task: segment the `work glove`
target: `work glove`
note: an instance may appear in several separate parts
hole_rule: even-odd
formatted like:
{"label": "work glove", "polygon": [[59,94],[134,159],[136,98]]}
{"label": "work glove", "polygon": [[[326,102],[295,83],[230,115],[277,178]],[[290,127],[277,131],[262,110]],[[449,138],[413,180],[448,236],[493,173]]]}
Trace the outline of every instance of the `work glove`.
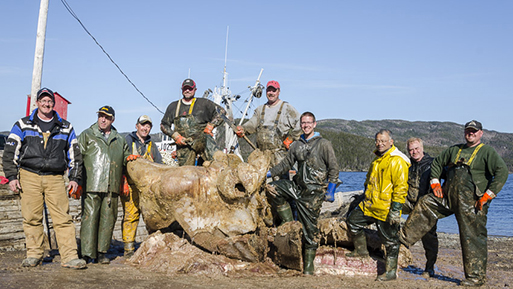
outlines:
{"label": "work glove", "polygon": [[177,132],[175,132],[174,134],[173,132],[172,138],[174,139],[176,144],[182,146],[186,146],[187,144],[187,139],[181,135]]}
{"label": "work glove", "polygon": [[274,197],[278,197],[279,195],[279,194],[276,190],[276,189],[273,185],[269,184],[266,184],[265,188],[266,188],[267,193]]}
{"label": "work glove", "polygon": [[131,161],[135,160],[140,157],[142,156],[138,155],[132,154],[133,155],[129,155],[127,158],[127,161]]}
{"label": "work glove", "polygon": [[237,131],[235,132],[238,137],[240,138],[244,137],[245,133],[244,132],[244,128],[241,126],[237,126],[236,129],[237,127]]}
{"label": "work glove", "polygon": [[125,175],[123,175],[123,188],[121,194],[123,196],[129,196],[130,192],[130,188]]}
{"label": "work glove", "polygon": [[283,142],[284,145],[287,150],[291,149],[290,148],[290,146],[293,141],[293,140],[288,137],[286,137],[286,138]]}
{"label": "work glove", "polygon": [[272,176],[271,171],[269,170],[266,175],[267,178],[271,178]]}
{"label": "work glove", "polygon": [[68,193],[69,197],[77,200],[80,199],[80,198],[82,194],[82,186],[78,185],[77,189],[74,192],[72,187],[69,191]]}
{"label": "work glove", "polygon": [[331,181],[328,185],[327,192],[325,194],[325,201],[332,202],[333,202],[335,201],[335,197],[336,183],[333,183]]}
{"label": "work glove", "polygon": [[204,130],[204,133],[211,135],[212,137],[214,136],[212,130],[213,132],[214,126],[212,124],[208,123]]}
{"label": "work glove", "polygon": [[495,197],[495,195],[492,191],[488,190],[487,190],[481,198],[476,202],[475,206],[477,210],[482,210],[484,204],[491,200]]}
{"label": "work glove", "polygon": [[1,185],[9,183],[9,180],[3,176],[0,176],[0,184],[3,184]]}
{"label": "work glove", "polygon": [[431,187],[435,196],[439,198],[443,198],[443,191],[440,183],[438,179],[432,179],[431,182]]}
{"label": "work glove", "polygon": [[392,226],[397,225],[397,226],[400,225],[401,217],[401,212],[403,204],[395,202],[392,202],[390,208],[386,221]]}

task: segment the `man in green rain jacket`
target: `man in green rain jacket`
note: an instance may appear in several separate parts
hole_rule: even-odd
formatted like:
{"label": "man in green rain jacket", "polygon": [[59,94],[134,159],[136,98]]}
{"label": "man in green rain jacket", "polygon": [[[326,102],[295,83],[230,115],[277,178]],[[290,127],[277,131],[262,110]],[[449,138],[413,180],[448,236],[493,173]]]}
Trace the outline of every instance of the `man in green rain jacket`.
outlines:
{"label": "man in green rain jacket", "polygon": [[82,203],[81,228],[80,232],[82,257],[89,262],[98,262],[103,264],[111,263],[106,254],[110,246],[114,227],[117,216],[118,198],[122,184],[122,174],[129,152],[125,138],[120,135],[112,125],[115,118],[115,110],[109,106],[102,106],[98,112],[98,121],[80,134],[79,139],[79,145],[83,158],[85,169],[84,181],[85,185]]}
{"label": "man in green rain jacket", "polygon": [[[452,146],[441,153],[432,163],[430,181],[433,194],[429,194],[420,199],[401,231],[400,238],[402,243],[409,246],[415,243],[431,229],[439,219],[455,214],[459,229],[462,250],[465,279],[459,284],[465,286],[482,286],[486,281],[487,249],[487,231],[486,227],[487,215],[491,200],[500,192],[508,177],[508,172],[505,162],[492,147],[480,142],[483,135],[482,124],[475,119],[465,124],[464,132],[466,143]],[[442,187],[440,180],[444,169],[446,170],[446,179]]]}

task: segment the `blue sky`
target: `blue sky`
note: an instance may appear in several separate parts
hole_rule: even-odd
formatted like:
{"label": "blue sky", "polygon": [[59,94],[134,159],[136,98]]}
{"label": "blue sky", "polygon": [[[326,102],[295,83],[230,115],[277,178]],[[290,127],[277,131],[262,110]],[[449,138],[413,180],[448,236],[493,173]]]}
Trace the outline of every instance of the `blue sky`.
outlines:
{"label": "blue sky", "polygon": [[[239,111],[244,109],[249,85],[253,85],[262,67],[262,83],[275,78],[282,86],[280,96],[301,111],[311,111],[320,119],[336,118],[358,120],[402,119],[413,121],[449,121],[461,124],[472,119],[480,120],[486,129],[513,133],[513,127],[508,117],[513,107],[513,17],[513,1],[300,1],[170,1],[66,0],[87,28],[140,90],[164,112],[169,103],[181,97],[180,84],[190,74],[198,86],[198,97],[206,90],[221,85],[226,43],[226,32],[229,25],[227,69],[229,89],[243,97],[234,104]],[[71,101],[68,116],[78,134],[97,120],[95,112],[103,105],[108,104],[116,109],[115,127],[122,132],[132,131],[139,115],[148,114],[157,125],[163,117],[128,82],[65,8],[60,0],[50,0],[42,85],[58,92]],[[14,122],[25,114],[26,95],[30,93],[39,6],[36,0],[2,0],[0,4],[0,80],[3,108],[0,117],[0,131],[9,130]],[[263,97],[256,101],[250,111],[266,101]]]}

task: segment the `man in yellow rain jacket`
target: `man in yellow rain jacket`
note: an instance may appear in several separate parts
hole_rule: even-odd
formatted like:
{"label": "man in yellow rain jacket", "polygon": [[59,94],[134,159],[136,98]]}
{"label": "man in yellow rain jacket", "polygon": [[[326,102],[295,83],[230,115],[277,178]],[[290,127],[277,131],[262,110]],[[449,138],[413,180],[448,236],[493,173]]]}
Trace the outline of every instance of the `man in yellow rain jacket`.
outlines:
{"label": "man in yellow rain jacket", "polygon": [[[123,192],[120,197],[122,203],[124,214],[122,225],[122,236],[124,244],[124,254],[127,258],[133,255],[135,250],[135,241],[136,233],[140,217],[139,200],[139,191],[128,177],[124,184]],[[150,117],[146,115],[143,115],[138,118],[136,125],[136,130],[126,136],[126,141],[131,155],[137,155],[154,162],[162,163],[162,157],[157,147],[151,140],[150,132],[152,127],[152,122]]]}
{"label": "man in yellow rain jacket", "polygon": [[347,224],[354,239],[355,250],[346,256],[353,257],[369,257],[364,228],[373,223],[376,224],[381,241],[384,243],[386,251],[386,272],[377,277],[375,281],[386,281],[396,279],[397,262],[400,246],[398,234],[401,217],[401,212],[408,190],[408,171],[410,164],[410,159],[394,146],[390,130],[381,129],[375,136],[376,156],[369,169],[365,184],[365,199],[348,215]]}

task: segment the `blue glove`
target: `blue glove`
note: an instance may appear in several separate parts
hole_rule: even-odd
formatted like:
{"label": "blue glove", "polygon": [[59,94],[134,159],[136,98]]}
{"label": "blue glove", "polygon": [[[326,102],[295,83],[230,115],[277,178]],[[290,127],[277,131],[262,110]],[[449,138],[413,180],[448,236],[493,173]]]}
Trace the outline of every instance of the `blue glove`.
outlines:
{"label": "blue glove", "polygon": [[271,172],[270,170],[269,170],[266,175],[267,178],[271,178],[272,177]]}
{"label": "blue glove", "polygon": [[335,200],[335,196],[336,184],[330,182],[328,185],[327,192],[325,194],[325,201],[332,202],[336,201]]}

